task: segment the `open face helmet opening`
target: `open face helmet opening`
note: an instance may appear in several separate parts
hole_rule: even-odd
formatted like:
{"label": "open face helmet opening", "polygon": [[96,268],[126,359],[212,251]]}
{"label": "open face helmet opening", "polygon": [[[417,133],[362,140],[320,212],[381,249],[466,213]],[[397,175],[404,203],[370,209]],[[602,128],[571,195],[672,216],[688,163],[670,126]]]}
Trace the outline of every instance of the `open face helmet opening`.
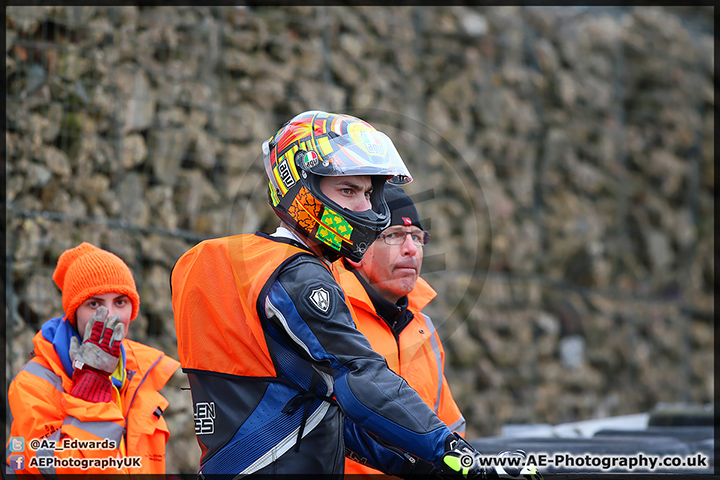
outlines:
{"label": "open face helmet opening", "polygon": [[[384,186],[386,182],[401,185],[413,180],[391,140],[366,122],[355,117],[318,111],[307,111],[296,116],[280,128],[275,135],[262,144],[264,163],[269,180],[269,202],[278,217],[306,236],[317,241],[327,252],[359,261],[367,248],[390,222],[390,213],[384,198]],[[371,210],[355,212],[341,206],[326,196],[320,188],[321,178],[328,176],[369,175],[374,189],[370,197]]]}

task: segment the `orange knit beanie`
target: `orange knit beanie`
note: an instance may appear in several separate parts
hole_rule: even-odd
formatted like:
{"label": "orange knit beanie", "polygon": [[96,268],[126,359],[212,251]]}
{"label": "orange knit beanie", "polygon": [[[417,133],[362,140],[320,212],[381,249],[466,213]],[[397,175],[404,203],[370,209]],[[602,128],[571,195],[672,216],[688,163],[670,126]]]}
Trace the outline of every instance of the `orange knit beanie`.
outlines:
{"label": "orange knit beanie", "polygon": [[65,314],[72,325],[76,326],[75,311],[85,300],[94,295],[115,292],[129,296],[132,306],[131,321],[138,315],[140,301],[133,276],[128,266],[116,255],[84,241],[76,247],[67,250],[61,254],[53,275],[53,279],[62,292],[62,301]]}

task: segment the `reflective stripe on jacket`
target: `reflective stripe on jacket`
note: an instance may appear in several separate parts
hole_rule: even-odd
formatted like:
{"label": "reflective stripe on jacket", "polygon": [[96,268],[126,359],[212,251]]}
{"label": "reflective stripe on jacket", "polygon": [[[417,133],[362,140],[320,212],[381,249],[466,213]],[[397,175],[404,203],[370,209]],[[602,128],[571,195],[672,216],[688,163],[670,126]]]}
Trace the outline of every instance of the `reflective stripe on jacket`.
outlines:
{"label": "reflective stripe on jacket", "polygon": [[[71,473],[139,473],[166,474],[165,453],[169,432],[163,414],[169,403],[159,392],[178,368],[179,363],[159,350],[127,339],[123,341],[126,357],[127,382],[119,392],[121,408],[115,402],[93,403],[69,395],[73,383],[52,343],[46,339],[41,330],[33,339],[35,356],[23,367],[10,384],[8,398],[12,416],[10,439],[5,452],[14,459],[13,467],[24,466],[14,472],[49,475]],[[9,444],[13,437],[23,437],[25,451],[18,452],[15,445]],[[97,449],[85,448],[92,445],[81,441],[95,442]],[[126,455],[121,454],[121,443]]]}
{"label": "reflective stripe on jacket", "polygon": [[[450,429],[464,436],[465,430],[465,420],[453,398],[444,373],[445,352],[437,332],[430,318],[421,312],[437,294],[428,283],[421,278],[417,280],[415,287],[408,295],[408,308],[413,314],[413,319],[400,333],[397,340],[387,323],[378,315],[372,302],[365,289],[354,273],[346,269],[341,260],[333,264],[335,276],[344,291],[358,329],[366,336],[374,350],[385,358],[390,368],[406,380],[427,404]],[[346,459],[345,474],[360,474],[377,475],[381,472],[352,460]]]}

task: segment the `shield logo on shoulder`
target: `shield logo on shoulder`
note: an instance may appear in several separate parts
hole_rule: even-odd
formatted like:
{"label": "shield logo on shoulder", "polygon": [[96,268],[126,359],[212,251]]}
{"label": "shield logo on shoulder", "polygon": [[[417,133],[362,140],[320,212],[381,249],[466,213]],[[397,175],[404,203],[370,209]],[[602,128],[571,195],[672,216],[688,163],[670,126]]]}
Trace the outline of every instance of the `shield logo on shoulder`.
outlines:
{"label": "shield logo on shoulder", "polygon": [[323,313],[327,313],[330,308],[330,296],[327,290],[321,287],[313,290],[310,295],[309,298],[314,306]]}

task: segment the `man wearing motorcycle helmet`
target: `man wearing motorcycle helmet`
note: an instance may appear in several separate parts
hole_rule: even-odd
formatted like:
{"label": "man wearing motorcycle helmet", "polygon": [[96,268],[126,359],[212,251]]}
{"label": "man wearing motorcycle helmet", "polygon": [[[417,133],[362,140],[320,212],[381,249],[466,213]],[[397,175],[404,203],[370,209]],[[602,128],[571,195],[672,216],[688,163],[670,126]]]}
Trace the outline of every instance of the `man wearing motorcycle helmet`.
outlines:
{"label": "man wearing motorcycle helmet", "polygon": [[[346,115],[336,115],[315,111],[310,111],[298,115],[282,127],[277,134],[263,144],[264,163],[269,180],[269,195],[272,208],[286,226],[310,240],[310,244],[319,244],[324,255],[336,258],[342,256],[359,260],[389,220],[389,212],[383,194],[386,181],[397,184],[409,183],[412,179],[399,154],[389,138],[362,120]],[[358,198],[368,201],[357,203]]]}
{"label": "man wearing motorcycle helmet", "polygon": [[[383,193],[385,182],[406,183],[412,179],[391,140],[366,122],[351,116],[309,110],[294,117],[261,147],[269,183],[269,203],[282,222],[272,236],[259,232],[202,241],[183,255],[175,265],[170,279],[180,362],[190,381],[194,406],[196,435],[202,451],[200,474],[303,474],[341,476],[346,454],[353,455],[387,473],[402,474],[435,470],[461,476],[455,456],[447,466],[447,452],[474,451],[463,439],[453,434],[402,378],[393,373],[356,328],[330,264],[341,256],[358,261],[391,219]],[[356,433],[343,440],[343,422],[351,422]]]}

